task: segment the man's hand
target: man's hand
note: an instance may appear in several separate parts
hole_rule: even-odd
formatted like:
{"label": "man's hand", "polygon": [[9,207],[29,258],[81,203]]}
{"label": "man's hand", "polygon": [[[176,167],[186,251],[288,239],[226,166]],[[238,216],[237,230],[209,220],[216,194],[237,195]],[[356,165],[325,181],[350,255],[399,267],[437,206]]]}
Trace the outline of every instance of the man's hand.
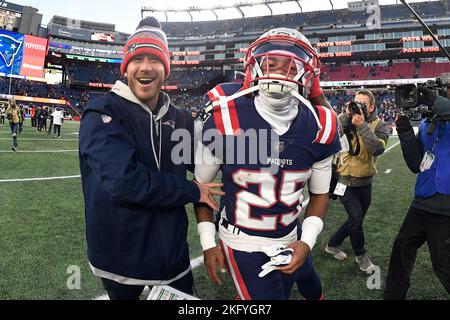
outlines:
{"label": "man's hand", "polygon": [[214,198],[214,195],[217,195],[222,196],[226,194],[219,189],[217,189],[222,187],[224,183],[207,183],[203,184],[196,181],[194,181],[197,185],[199,188],[201,194],[199,202],[204,203],[211,207],[212,209],[217,211],[219,209],[218,204]]}
{"label": "man's hand", "polygon": [[437,100],[437,95],[431,90],[423,86],[418,86],[418,90],[421,94],[419,98],[419,103],[421,103],[431,107],[432,106],[434,105],[436,98]]}
{"label": "man's hand", "polygon": [[409,120],[405,115],[401,115],[397,117],[395,121],[396,128],[398,133],[404,133],[408,132],[413,129]]}
{"label": "man's hand", "polygon": [[301,241],[296,241],[287,246],[295,250],[294,251],[291,263],[289,265],[282,267],[279,268],[280,271],[284,273],[291,274],[293,273],[300,267],[305,263],[307,257],[310,252],[310,250],[309,246],[305,243]]}
{"label": "man's hand", "polygon": [[222,252],[218,246],[216,246],[207,250],[203,252],[204,256],[204,263],[209,277],[217,286],[222,284],[221,280],[217,274],[217,267],[219,267],[221,273],[226,273],[225,262],[224,257]]}
{"label": "man's hand", "polygon": [[352,119],[351,117],[352,123],[352,124],[356,126],[357,127],[364,123],[365,122],[365,118],[364,114],[360,108],[358,113],[353,114]]}
{"label": "man's hand", "polygon": [[364,114],[361,109],[359,109],[359,113],[353,114],[351,113],[349,109],[349,103],[350,105],[349,101],[346,105],[346,115],[350,118],[353,125],[357,127],[361,125],[361,124],[365,122],[365,118]]}

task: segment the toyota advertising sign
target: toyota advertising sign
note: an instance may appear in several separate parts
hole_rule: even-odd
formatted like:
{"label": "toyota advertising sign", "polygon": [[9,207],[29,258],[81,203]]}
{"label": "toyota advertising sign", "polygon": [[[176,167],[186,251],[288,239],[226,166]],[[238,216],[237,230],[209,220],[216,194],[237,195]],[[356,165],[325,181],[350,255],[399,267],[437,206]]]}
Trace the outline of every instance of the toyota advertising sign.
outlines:
{"label": "toyota advertising sign", "polygon": [[25,76],[30,76],[40,78],[44,78],[44,64],[48,46],[47,47],[48,40],[44,38],[40,38],[34,36],[24,35],[24,41],[22,65],[20,72],[20,75]]}

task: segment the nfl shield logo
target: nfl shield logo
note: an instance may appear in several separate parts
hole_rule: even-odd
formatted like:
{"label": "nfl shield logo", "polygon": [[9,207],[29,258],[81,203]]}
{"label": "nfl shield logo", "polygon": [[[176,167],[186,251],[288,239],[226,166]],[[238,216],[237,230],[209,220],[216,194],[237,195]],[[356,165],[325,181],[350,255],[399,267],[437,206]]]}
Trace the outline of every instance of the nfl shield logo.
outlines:
{"label": "nfl shield logo", "polygon": [[282,141],[277,141],[274,143],[274,147],[275,151],[279,152],[283,152],[285,149],[285,143]]}
{"label": "nfl shield logo", "polygon": [[107,124],[111,122],[112,120],[112,118],[110,116],[102,114],[104,115],[101,116],[102,118],[103,123]]}

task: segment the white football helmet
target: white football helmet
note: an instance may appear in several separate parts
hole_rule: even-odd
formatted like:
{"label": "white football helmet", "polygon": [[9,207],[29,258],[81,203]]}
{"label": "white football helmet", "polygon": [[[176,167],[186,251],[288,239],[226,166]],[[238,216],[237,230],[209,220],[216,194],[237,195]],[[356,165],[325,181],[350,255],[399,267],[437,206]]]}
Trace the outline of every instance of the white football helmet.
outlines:
{"label": "white football helmet", "polygon": [[244,65],[246,72],[245,83],[247,87],[258,85],[260,90],[273,94],[289,94],[294,90],[301,94],[303,97],[307,98],[314,78],[318,76],[320,72],[320,62],[317,54],[306,37],[300,32],[294,29],[286,28],[276,28],[268,31],[251,44],[244,60]]}

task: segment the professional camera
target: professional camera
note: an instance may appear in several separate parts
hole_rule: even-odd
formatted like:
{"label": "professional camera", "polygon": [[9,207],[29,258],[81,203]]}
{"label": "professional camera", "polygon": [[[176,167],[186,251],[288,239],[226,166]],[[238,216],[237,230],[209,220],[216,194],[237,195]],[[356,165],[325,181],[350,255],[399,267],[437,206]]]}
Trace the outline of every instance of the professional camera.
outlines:
{"label": "professional camera", "polygon": [[449,78],[449,74],[443,74],[434,80],[430,80],[422,84],[417,85],[415,84],[407,84],[398,86],[395,91],[395,99],[397,108],[404,110],[405,115],[411,119],[409,120],[417,121],[425,118],[434,116],[434,112],[432,110],[432,106],[425,105],[423,94],[419,91],[418,87],[424,87],[435,92],[439,96],[447,97],[447,84],[450,83]]}
{"label": "professional camera", "polygon": [[368,117],[367,106],[363,103],[362,102],[350,101],[348,104],[348,109],[351,115],[352,116],[356,114],[361,114],[361,111],[364,115],[366,120]]}

